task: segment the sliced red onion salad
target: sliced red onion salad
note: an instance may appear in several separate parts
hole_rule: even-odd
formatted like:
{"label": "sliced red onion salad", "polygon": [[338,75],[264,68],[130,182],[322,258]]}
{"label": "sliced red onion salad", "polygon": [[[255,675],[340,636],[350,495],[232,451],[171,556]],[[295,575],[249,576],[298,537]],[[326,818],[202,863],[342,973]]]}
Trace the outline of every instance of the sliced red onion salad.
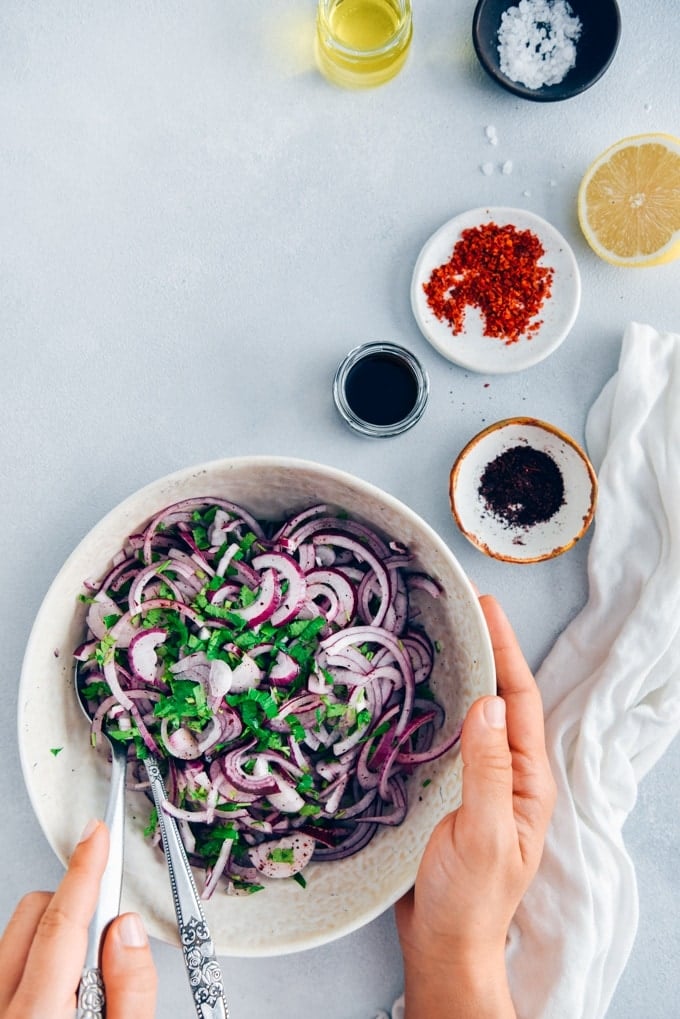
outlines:
{"label": "sliced red onion salad", "polygon": [[[203,896],[208,899],[224,876],[231,891],[259,889],[263,878],[295,877],[304,886],[301,872],[310,860],[335,860],[351,855],[367,844],[381,825],[400,825],[408,810],[406,778],[416,765],[440,757],[458,741],[459,734],[432,745],[445,716],[428,686],[434,659],[434,645],[411,611],[410,594],[415,587],[437,597],[440,592],[434,580],[415,570],[407,550],[356,521],[316,505],[277,525],[262,524],[241,508],[219,498],[186,499],[162,510],[141,533],[131,536],[102,581],[90,589],[87,640],[75,651],[82,688],[90,703],[94,744],[104,725],[111,736],[129,743],[131,756],[142,758],[150,751],[166,762],[170,813],[177,818],[191,862],[206,869]],[[158,837],[154,812],[147,833]],[[145,787],[140,769],[137,788]]]}

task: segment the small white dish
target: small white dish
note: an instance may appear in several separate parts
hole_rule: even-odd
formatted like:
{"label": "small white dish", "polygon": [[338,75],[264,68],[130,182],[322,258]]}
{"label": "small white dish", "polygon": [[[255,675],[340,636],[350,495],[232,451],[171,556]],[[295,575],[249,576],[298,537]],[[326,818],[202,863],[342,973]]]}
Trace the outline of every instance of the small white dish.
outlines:
{"label": "small white dish", "polygon": [[[597,481],[595,472],[586,454],[573,438],[551,424],[527,416],[499,421],[480,432],[465,446],[454,463],[450,477],[450,502],[453,515],[461,531],[469,541],[488,556],[511,563],[532,563],[556,557],[571,548],[585,534],[593,519],[597,496]],[[511,494],[517,471],[517,449],[535,454],[543,460],[547,456],[560,473],[563,487],[562,501],[548,519],[532,523],[517,522],[523,504],[521,492],[522,481],[517,482],[516,496],[507,498],[508,513],[498,512],[500,496],[490,501],[483,488],[488,492],[488,468],[498,471],[500,462],[509,470],[505,488]],[[548,487],[543,474],[538,484]],[[542,494],[540,487],[534,487],[538,497]]]}
{"label": "small white dish", "polygon": [[[558,348],[571,330],[579,310],[581,294],[581,280],[576,259],[567,241],[552,225],[537,215],[521,209],[497,207],[483,207],[468,211],[451,219],[436,231],[422,248],[415,265],[411,286],[411,304],[415,318],[424,336],[444,357],[462,367],[476,372],[494,374],[517,372],[537,364]],[[502,338],[484,335],[484,322],[478,309],[471,306],[466,307],[463,332],[455,333],[448,322],[439,319],[430,307],[423,288],[436,268],[448,262],[464,230],[493,222],[499,226],[513,225],[518,230],[529,230],[539,238],[545,252],[538,264],[553,269],[551,292],[531,324],[541,323],[530,336],[522,335],[517,341],[509,343]]]}

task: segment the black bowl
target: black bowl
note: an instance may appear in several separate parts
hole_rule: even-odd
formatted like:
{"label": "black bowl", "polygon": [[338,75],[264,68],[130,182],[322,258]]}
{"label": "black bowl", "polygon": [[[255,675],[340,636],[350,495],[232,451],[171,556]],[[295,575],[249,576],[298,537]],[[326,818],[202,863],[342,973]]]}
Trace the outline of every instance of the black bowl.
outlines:
{"label": "black bowl", "polygon": [[576,64],[559,83],[533,89],[511,79],[501,72],[498,48],[498,33],[503,12],[518,4],[520,0],[479,0],[474,13],[472,32],[475,51],[482,66],[495,81],[513,94],[538,102],[561,101],[577,95],[592,86],[604,73],[613,59],[619,42],[621,27],[620,11],[616,0],[569,0],[571,8],[581,21],[582,31],[576,45]]}

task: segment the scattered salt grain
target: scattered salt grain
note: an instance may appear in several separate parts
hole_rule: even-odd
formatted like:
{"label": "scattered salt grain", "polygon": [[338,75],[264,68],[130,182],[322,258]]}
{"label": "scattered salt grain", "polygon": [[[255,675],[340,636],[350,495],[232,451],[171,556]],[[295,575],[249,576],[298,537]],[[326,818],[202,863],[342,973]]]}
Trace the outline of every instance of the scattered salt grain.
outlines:
{"label": "scattered salt grain", "polygon": [[498,144],[498,138],[497,134],[496,129],[493,125],[488,125],[485,130],[486,137],[490,144],[494,146]]}
{"label": "scattered salt grain", "polygon": [[494,168],[493,163],[489,162],[485,162],[480,166],[481,171],[485,176],[489,176],[493,174]]}
{"label": "scattered salt grain", "polygon": [[561,82],[567,73],[576,64],[576,45],[581,35],[582,23],[566,0],[520,0],[518,6],[513,6],[503,13],[498,33],[500,69],[508,78],[531,89],[536,89]]}
{"label": "scattered salt grain", "polygon": [[511,160],[507,160],[501,165],[501,170],[502,174],[506,175],[510,175],[513,170],[513,163]]}

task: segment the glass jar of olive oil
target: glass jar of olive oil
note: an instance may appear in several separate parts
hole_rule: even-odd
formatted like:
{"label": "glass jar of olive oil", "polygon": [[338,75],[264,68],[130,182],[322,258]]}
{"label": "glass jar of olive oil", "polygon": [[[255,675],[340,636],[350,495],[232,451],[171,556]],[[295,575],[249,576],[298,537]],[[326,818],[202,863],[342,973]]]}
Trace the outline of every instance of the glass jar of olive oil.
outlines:
{"label": "glass jar of olive oil", "polygon": [[351,88],[361,88],[379,85],[396,76],[406,60],[412,36],[412,13],[411,0],[319,0],[317,14],[316,53],[320,70],[332,83]]}

